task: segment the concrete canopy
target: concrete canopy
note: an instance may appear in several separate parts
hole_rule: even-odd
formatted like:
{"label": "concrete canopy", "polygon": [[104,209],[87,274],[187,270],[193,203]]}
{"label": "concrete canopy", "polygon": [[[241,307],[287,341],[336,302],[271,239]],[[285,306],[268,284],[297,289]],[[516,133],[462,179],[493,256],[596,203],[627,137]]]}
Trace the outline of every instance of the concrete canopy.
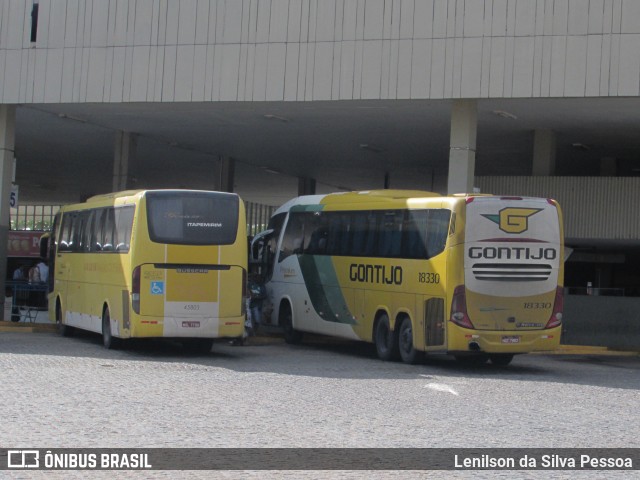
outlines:
{"label": "concrete canopy", "polygon": [[[297,177],[316,178],[319,192],[353,189],[382,188],[385,174],[389,172],[392,188],[418,188],[445,193],[448,164],[451,100],[363,100],[353,101],[69,104],[33,104],[18,107],[16,124],[17,183],[20,187],[20,203],[71,203],[87,195],[111,191],[113,165],[114,135],[119,129],[139,134],[136,159],[129,171],[131,188],[217,188],[220,156],[236,159],[235,191],[247,200],[276,206],[297,194]],[[557,134],[557,175],[599,175],[601,158],[617,158],[618,176],[640,174],[639,98],[526,99],[478,99],[476,175],[531,175],[533,130],[551,129]]]}

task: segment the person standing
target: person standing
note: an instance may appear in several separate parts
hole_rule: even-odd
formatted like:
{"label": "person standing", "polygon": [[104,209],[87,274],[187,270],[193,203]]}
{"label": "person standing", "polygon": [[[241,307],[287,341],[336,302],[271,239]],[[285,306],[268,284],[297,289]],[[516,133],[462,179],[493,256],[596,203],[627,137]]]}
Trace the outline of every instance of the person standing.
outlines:
{"label": "person standing", "polygon": [[39,274],[40,282],[46,282],[48,281],[49,269],[45,259],[41,258],[39,262],[35,267],[39,269]]}

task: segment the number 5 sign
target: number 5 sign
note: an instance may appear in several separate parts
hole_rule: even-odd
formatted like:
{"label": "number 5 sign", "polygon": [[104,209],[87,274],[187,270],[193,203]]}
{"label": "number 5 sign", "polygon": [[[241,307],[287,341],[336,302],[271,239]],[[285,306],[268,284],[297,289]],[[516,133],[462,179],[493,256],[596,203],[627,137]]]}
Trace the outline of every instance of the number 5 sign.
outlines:
{"label": "number 5 sign", "polygon": [[15,209],[18,207],[18,196],[19,186],[17,185],[12,185],[10,195],[10,208]]}

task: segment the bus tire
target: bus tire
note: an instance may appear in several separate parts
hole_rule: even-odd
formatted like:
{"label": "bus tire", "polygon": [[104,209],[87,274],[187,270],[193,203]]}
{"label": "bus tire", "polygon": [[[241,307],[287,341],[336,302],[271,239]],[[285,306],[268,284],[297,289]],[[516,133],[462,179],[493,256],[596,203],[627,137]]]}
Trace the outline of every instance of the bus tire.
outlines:
{"label": "bus tire", "polygon": [[56,318],[55,316],[56,323],[56,330],[59,335],[66,337],[73,336],[73,327],[68,326],[62,323],[62,315],[60,301],[56,301]]}
{"label": "bus tire", "polygon": [[115,338],[112,334],[111,329],[109,308],[105,307],[103,314],[102,323],[102,332],[103,344],[106,349],[117,349],[119,346],[119,339]]}
{"label": "bus tire", "polygon": [[400,356],[403,362],[409,364],[414,364],[419,360],[420,352],[415,349],[413,343],[413,332],[411,319],[409,317],[405,317],[401,320],[398,332],[398,345]]}
{"label": "bus tire", "polygon": [[284,336],[285,342],[289,344],[297,344],[301,343],[303,337],[302,332],[298,331],[293,328],[292,321],[292,312],[290,304],[286,302],[281,305],[279,316],[279,324],[282,328]]}
{"label": "bus tire", "polygon": [[512,360],[514,356],[513,354],[491,354],[493,355],[489,355],[489,359],[492,364],[498,366],[507,366]]}
{"label": "bus tire", "polygon": [[398,356],[398,342],[397,331],[391,330],[388,315],[384,312],[376,323],[374,334],[374,342],[378,357],[383,361],[397,360]]}

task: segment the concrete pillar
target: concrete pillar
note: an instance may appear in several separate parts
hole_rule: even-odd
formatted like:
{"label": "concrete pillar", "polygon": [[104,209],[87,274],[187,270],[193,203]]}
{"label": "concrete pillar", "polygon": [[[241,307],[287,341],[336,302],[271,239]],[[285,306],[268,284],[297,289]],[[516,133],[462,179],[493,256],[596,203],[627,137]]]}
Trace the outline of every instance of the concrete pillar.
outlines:
{"label": "concrete pillar", "polygon": [[126,190],[131,188],[130,173],[135,162],[136,151],[137,147],[137,135],[130,132],[119,131],[115,134],[114,157],[112,191],[116,192]]}
{"label": "concrete pillar", "polygon": [[600,159],[600,176],[617,176],[617,159],[613,157],[604,157]]}
{"label": "concrete pillar", "polygon": [[451,116],[450,145],[449,162],[448,185],[447,189],[449,194],[460,193],[468,193],[473,191],[475,168],[476,140],[477,132],[477,100],[455,100],[453,104]]}
{"label": "concrete pillar", "polygon": [[391,185],[390,180],[390,176],[389,172],[386,172],[384,176],[384,180],[383,187],[385,189],[390,189]]}
{"label": "concrete pillar", "polygon": [[14,156],[15,154],[15,115],[16,109],[14,105],[0,105],[0,318],[4,321],[5,293],[5,282],[7,266],[7,255],[8,233],[10,226],[10,197],[12,182]]}
{"label": "concrete pillar", "polygon": [[316,180],[311,178],[299,177],[298,180],[298,196],[305,195],[312,195],[316,193]]}
{"label": "concrete pillar", "polygon": [[532,176],[549,176],[554,175],[555,171],[556,155],[556,137],[555,132],[549,129],[536,129],[534,132],[533,159],[532,170]]}
{"label": "concrete pillar", "polygon": [[220,186],[219,190],[223,192],[234,192],[234,184],[235,162],[234,158],[228,157],[221,157],[220,159],[221,163],[220,168],[220,180],[219,184]]}

